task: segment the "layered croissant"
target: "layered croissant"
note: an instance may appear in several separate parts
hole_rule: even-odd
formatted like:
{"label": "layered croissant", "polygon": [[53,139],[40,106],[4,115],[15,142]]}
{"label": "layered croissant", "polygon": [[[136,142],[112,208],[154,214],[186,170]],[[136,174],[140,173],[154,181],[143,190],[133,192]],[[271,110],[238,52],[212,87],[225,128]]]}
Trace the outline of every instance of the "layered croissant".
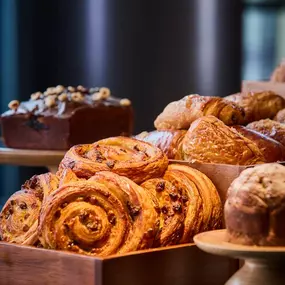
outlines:
{"label": "layered croissant", "polygon": [[216,188],[207,176],[191,167],[174,164],[168,164],[168,159],[159,148],[135,139],[122,137],[118,137],[99,141],[91,145],[82,145],[71,148],[63,159],[56,175],[49,173],[34,177],[23,185],[23,189],[11,196],[2,210],[0,224],[0,239],[20,244],[39,245],[45,248],[65,250],[93,256],[106,256],[114,254],[123,254],[131,251],[191,242],[194,235],[199,232],[212,229],[220,228],[222,220],[222,205]]}

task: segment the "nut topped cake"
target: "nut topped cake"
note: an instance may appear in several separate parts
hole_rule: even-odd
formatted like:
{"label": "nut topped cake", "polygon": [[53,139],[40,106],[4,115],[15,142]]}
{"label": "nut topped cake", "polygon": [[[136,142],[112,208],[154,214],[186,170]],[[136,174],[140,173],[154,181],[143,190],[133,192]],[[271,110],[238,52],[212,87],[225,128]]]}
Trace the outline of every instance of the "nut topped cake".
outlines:
{"label": "nut topped cake", "polygon": [[2,135],[6,146],[11,148],[32,149],[61,150],[66,150],[74,145],[84,143],[90,143],[111,136],[131,136],[133,125],[133,111],[130,99],[120,99],[113,96],[108,88],[87,88],[80,85],[76,87],[59,85],[55,87],[50,87],[43,93],[39,92],[33,93],[29,101],[21,102],[14,100],[9,103],[10,110],[2,114],[1,119]]}

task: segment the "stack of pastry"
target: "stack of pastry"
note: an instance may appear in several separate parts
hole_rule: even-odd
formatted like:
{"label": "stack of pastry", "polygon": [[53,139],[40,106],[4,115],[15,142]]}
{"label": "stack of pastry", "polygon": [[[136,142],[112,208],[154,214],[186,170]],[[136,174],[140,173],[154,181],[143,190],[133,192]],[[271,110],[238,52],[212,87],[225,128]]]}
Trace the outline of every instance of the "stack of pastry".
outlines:
{"label": "stack of pastry", "polygon": [[115,137],[102,140],[92,144],[74,146],[68,151],[59,166],[58,172],[54,174],[49,173],[33,177],[23,185],[21,190],[12,195],[3,207],[0,217],[0,236],[3,241],[21,244],[34,245],[52,249],[67,250],[88,255],[101,256],[124,253],[137,250],[191,242],[194,235],[202,231],[219,228],[221,224],[222,210],[221,202],[216,188],[207,176],[191,167],[175,164],[169,164],[167,157],[160,149],[148,143],[131,138],[121,137]]}
{"label": "stack of pastry", "polygon": [[186,96],[180,100],[168,104],[154,122],[156,130],[151,132],[143,132],[135,137],[143,141],[149,142],[158,147],[167,155],[169,159],[178,159],[186,160],[190,162],[231,164],[234,165],[249,165],[270,162],[285,161],[285,112],[285,99],[271,91],[262,91],[260,92],[247,92],[234,94],[223,98],[205,96],[193,95]]}

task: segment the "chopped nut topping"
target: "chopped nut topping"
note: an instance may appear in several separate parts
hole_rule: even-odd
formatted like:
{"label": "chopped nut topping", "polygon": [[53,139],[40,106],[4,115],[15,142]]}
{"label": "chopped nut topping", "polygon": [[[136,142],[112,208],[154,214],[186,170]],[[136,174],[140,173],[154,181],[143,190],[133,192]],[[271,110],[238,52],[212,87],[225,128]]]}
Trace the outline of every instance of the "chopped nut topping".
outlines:
{"label": "chopped nut topping", "polygon": [[20,104],[18,100],[12,100],[8,105],[8,107],[12,110],[17,110]]}
{"label": "chopped nut topping", "polygon": [[63,93],[58,96],[58,100],[64,102],[62,101],[66,101],[68,97],[67,98],[67,93]]}
{"label": "chopped nut topping", "polygon": [[23,227],[23,231],[26,232],[29,230],[29,226],[28,225],[24,225]]}
{"label": "chopped nut topping", "polygon": [[80,92],[76,92],[72,94],[71,97],[72,101],[76,102],[80,102],[83,101],[84,98]]}
{"label": "chopped nut topping", "polygon": [[102,93],[98,92],[97,92],[93,94],[92,95],[92,100],[94,101],[98,101],[103,99],[103,97]]}
{"label": "chopped nut topping", "polygon": [[76,90],[74,87],[70,86],[68,86],[67,89],[69,92],[75,92]]}
{"label": "chopped nut topping", "polygon": [[157,183],[156,187],[156,191],[158,192],[162,192],[165,188],[165,182],[163,181],[161,181]]}
{"label": "chopped nut topping", "polygon": [[125,98],[120,100],[120,105],[123,106],[130,106],[131,105],[131,101],[129,99]]}
{"label": "chopped nut topping", "polygon": [[50,96],[46,97],[44,101],[46,106],[50,108],[51,107],[53,107],[56,103],[56,96],[54,95],[52,96]]}
{"label": "chopped nut topping", "polygon": [[58,85],[57,87],[56,85],[55,91],[54,89],[55,93],[59,94],[63,92],[65,90],[64,86],[60,85]]}
{"label": "chopped nut topping", "polygon": [[102,92],[103,99],[104,99],[108,98],[111,94],[110,89],[105,87],[101,87],[99,91],[101,94]]}
{"label": "chopped nut topping", "polygon": [[31,99],[34,100],[35,100],[39,99],[42,94],[41,92],[36,92],[32,94],[31,95]]}
{"label": "chopped nut topping", "polygon": [[84,86],[80,85],[78,85],[77,88],[78,91],[82,92],[86,92],[87,90]]}

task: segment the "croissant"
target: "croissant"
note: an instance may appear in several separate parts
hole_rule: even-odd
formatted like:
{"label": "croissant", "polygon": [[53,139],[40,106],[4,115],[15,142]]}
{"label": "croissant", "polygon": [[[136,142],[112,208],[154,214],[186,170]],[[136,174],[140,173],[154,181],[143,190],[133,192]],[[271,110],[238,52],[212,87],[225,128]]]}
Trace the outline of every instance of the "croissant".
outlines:
{"label": "croissant", "polygon": [[145,181],[141,186],[144,188],[157,198],[159,203],[159,207],[161,211],[160,222],[160,231],[156,238],[154,246],[164,246],[173,245],[179,243],[181,239],[183,233],[184,227],[184,208],[182,199],[181,190],[168,181],[161,178],[156,178]]}
{"label": "croissant", "polygon": [[120,175],[125,176],[131,179],[135,182],[139,184],[148,179],[162,176],[168,164],[168,160],[165,154],[158,148],[146,142],[140,141],[133,138],[121,137],[114,137],[101,140],[93,144],[79,145],[72,147],[65,155],[62,161],[61,161],[57,175],[61,176],[64,169],[70,169],[80,178],[89,178],[99,171],[111,171]]}
{"label": "croissant", "polygon": [[188,166],[174,164],[170,164],[163,178],[168,181],[169,181],[178,188],[182,190],[183,199],[186,204],[185,206],[186,212],[185,211],[184,231],[180,243],[186,243],[191,241],[194,235],[200,232],[218,228],[221,226],[222,216],[222,206],[220,198],[216,188],[208,177],[199,171]]}
{"label": "croissant", "polygon": [[43,200],[58,187],[58,180],[56,176],[50,173],[46,173],[38,176],[34,176],[23,185],[20,191],[14,193],[5,204],[0,215],[0,236],[1,240],[19,244],[34,245],[38,240],[37,228],[38,226],[38,220]]}
{"label": "croissant", "polygon": [[245,110],[245,122],[248,123],[262,119],[273,118],[279,110],[285,108],[285,99],[271,91],[264,91],[262,92],[251,92],[233,94],[224,98],[228,100],[234,102],[240,106]]}
{"label": "croissant", "polygon": [[253,142],[255,143],[262,153],[267,163],[280,161],[284,161],[285,159],[285,148],[281,143],[253,130],[247,128],[243,126],[233,126],[234,129],[238,131],[241,135],[249,139]]}
{"label": "croissant", "polygon": [[88,180],[72,182],[65,184],[49,196],[46,205],[46,210],[41,213],[39,224],[40,241],[45,248],[67,250],[88,255],[103,256],[119,253],[121,254],[132,251],[151,247],[158,231],[159,223],[157,205],[147,191],[127,178],[123,177],[111,172],[104,171],[99,172]]}
{"label": "croissant", "polygon": [[190,128],[184,137],[182,145],[183,159],[192,162],[227,164],[238,165],[248,165],[262,163],[266,161],[258,147],[250,140],[241,135],[236,131],[225,125],[224,123],[213,116],[205,116],[193,122]]}
{"label": "croissant", "polygon": [[276,121],[275,121],[268,119],[264,119],[266,120],[261,120],[254,122],[251,123],[247,125],[247,128],[254,130],[279,142],[284,146],[285,146],[285,125]]}
{"label": "croissant", "polygon": [[187,129],[190,127],[191,123],[197,119],[207,115],[212,115],[217,117],[227,125],[243,124],[245,114],[243,108],[242,108],[233,102],[230,102],[222,98],[216,97],[194,95],[190,95],[180,99],[182,100],[172,102],[166,106],[162,113],[157,117],[154,123],[155,128],[159,130],[173,129],[171,130]]}
{"label": "croissant", "polygon": [[181,143],[186,133],[186,130],[163,130],[161,131],[160,131],[143,132],[134,137],[136,138],[136,139],[148,142],[162,150],[166,155],[169,159],[180,159],[181,157]]}
{"label": "croissant", "polygon": [[285,82],[285,60],[284,58],[281,62],[275,69],[271,75],[270,80],[272,82]]}

